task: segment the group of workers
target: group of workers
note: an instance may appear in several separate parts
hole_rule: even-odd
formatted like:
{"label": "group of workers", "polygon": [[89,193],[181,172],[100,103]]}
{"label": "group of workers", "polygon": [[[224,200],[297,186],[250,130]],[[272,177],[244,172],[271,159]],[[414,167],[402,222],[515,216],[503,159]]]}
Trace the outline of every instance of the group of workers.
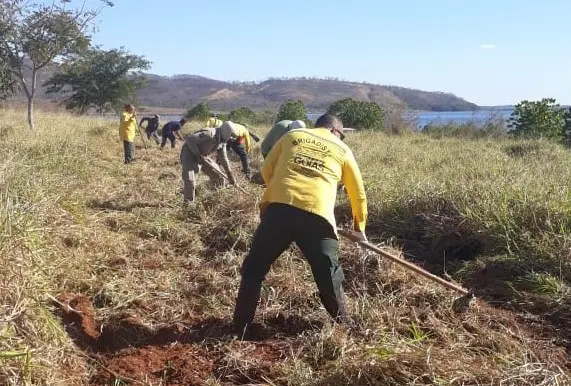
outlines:
{"label": "group of workers", "polygon": [[[297,244],[310,266],[323,306],[333,319],[340,323],[347,323],[351,321],[346,307],[342,285],[344,278],[343,271],[338,259],[339,247],[334,208],[339,184],[343,184],[351,205],[354,231],[362,240],[366,241],[365,228],[367,217],[367,201],[361,174],[351,149],[344,143],[343,123],[332,114],[325,114],[317,119],[314,128],[306,128],[304,121],[280,121],[273,126],[261,143],[261,149],[264,160],[261,171],[265,186],[260,205],[260,222],[254,234],[250,249],[242,264],[240,272],[242,276],[233,316],[233,327],[239,336],[247,339],[252,333],[252,323],[259,300],[262,284],[273,263],[293,242]],[[185,202],[192,203],[195,199],[195,175],[200,169],[217,183],[222,183],[225,177],[232,184],[237,184],[227,157],[226,146],[231,147],[241,157],[243,173],[250,174],[247,155],[251,148],[250,132],[242,125],[229,121],[224,122],[214,116],[207,121],[206,128],[195,132],[183,139],[179,132],[185,120],[168,122],[163,128],[161,147],[171,138],[171,147],[175,145],[174,132],[183,140],[180,156],[182,166],[183,192]],[[125,164],[132,161],[132,143],[135,134],[126,130],[127,126],[136,122],[133,106],[127,104],[121,119],[120,131],[125,151]],[[158,115],[148,119],[147,136],[158,142]],[[219,162],[225,171],[225,176],[208,157],[213,153],[217,154]]]}

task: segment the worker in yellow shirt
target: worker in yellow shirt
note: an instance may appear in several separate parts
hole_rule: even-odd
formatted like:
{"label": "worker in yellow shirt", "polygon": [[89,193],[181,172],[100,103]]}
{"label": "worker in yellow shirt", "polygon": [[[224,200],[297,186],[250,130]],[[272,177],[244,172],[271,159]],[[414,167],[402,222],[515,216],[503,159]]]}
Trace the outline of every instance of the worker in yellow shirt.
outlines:
{"label": "worker in yellow shirt", "polygon": [[217,115],[215,114],[214,114],[207,120],[206,125],[206,127],[209,128],[215,128],[221,126],[223,123],[223,121],[219,119]]}
{"label": "worker in yellow shirt", "polygon": [[220,127],[229,126],[233,132],[237,133],[237,136],[231,139],[227,142],[227,146],[235,152],[240,158],[242,166],[242,171],[247,179],[251,179],[251,173],[249,163],[248,154],[251,150],[252,146],[252,138],[259,140],[259,138],[251,133],[249,131],[244,125],[229,121],[225,121]]}
{"label": "worker in yellow shirt", "polygon": [[233,317],[234,328],[239,335],[246,339],[253,334],[250,328],[260,296],[261,285],[273,262],[295,241],[310,265],[322,303],[327,311],[336,321],[341,323],[351,321],[346,310],[342,285],[344,277],[338,258],[339,247],[334,214],[337,186],[341,180],[345,185],[352,209],[354,230],[366,241],[365,228],[367,216],[367,201],[361,174],[352,152],[342,140],[344,136],[342,122],[332,114],[323,114],[316,122],[314,129],[294,129],[282,136],[272,148],[262,167],[262,174],[266,187],[260,205],[261,221],[253,237],[251,248],[241,267],[242,277]]}
{"label": "worker in yellow shirt", "polygon": [[124,163],[128,164],[132,162],[134,158],[134,149],[133,142],[136,134],[137,126],[137,122],[135,114],[135,107],[131,104],[124,104],[124,111],[121,116],[120,120],[119,131],[119,135],[122,142],[123,140],[124,150]]}

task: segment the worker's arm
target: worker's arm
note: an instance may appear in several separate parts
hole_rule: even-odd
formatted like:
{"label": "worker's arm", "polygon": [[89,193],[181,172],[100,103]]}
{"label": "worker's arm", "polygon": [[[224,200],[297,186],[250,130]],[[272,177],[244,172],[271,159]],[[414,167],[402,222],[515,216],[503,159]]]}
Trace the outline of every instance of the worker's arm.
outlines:
{"label": "worker's arm", "polygon": [[217,149],[217,153],[218,159],[222,166],[226,172],[229,180],[232,185],[236,184],[236,182],[230,167],[229,159],[228,158],[226,148],[226,143],[224,143],[220,145],[221,146]]}
{"label": "worker's arm", "polygon": [[148,117],[143,117],[145,118],[142,118],[139,124],[139,126],[142,126],[145,121],[149,122],[148,123],[150,122]]}
{"label": "worker's arm", "polygon": [[282,142],[281,138],[273,147],[265,159],[262,166],[261,174],[264,181],[267,186],[273,176],[275,167],[276,167],[277,161],[281,153],[282,149]]}
{"label": "worker's arm", "polygon": [[184,141],[184,139],[180,132],[182,130],[179,130],[175,131],[177,137],[182,141]]}
{"label": "worker's arm", "polygon": [[367,211],[367,200],[361,173],[352,152],[348,151],[343,167],[342,174],[342,180],[345,186],[352,210],[353,218],[353,224],[354,230],[360,232],[364,235],[368,212]]}

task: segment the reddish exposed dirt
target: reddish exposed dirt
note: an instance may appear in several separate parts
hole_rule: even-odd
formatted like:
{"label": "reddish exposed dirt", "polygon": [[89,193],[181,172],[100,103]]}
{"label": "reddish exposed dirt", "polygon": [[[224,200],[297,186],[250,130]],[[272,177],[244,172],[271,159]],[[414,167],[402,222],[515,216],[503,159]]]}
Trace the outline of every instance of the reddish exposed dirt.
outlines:
{"label": "reddish exposed dirt", "polygon": [[128,315],[118,315],[99,327],[96,321],[93,306],[90,299],[83,295],[65,293],[59,296],[58,310],[67,331],[78,346],[85,350],[101,365],[97,367],[97,372],[90,381],[92,385],[113,385],[116,379],[144,381],[152,384],[173,385],[203,385],[205,380],[213,373],[216,359],[209,355],[198,343],[212,337],[221,336],[229,332],[229,328],[222,321],[215,319],[206,320],[192,326],[180,324],[167,325],[154,329],[148,327],[135,317]]}
{"label": "reddish exposed dirt", "polygon": [[144,381],[148,384],[177,385],[204,385],[205,381],[214,371],[214,362],[203,349],[191,344],[174,343],[170,345],[156,346],[147,346],[134,350],[126,349],[104,361],[105,369],[101,368],[91,380],[91,385],[109,385],[114,383],[116,379]]}
{"label": "reddish exposed dirt", "polygon": [[83,348],[90,347],[95,345],[100,335],[94,317],[94,310],[91,300],[87,296],[64,293],[57,299],[66,307],[59,307],[61,317],[68,333],[79,346]]}

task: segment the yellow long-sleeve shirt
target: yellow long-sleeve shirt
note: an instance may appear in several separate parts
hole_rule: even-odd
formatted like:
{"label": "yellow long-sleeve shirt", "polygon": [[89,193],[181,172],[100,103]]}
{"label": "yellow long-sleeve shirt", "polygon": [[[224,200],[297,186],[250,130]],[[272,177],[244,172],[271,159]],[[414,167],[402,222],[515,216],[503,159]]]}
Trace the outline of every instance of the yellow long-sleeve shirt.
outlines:
{"label": "yellow long-sleeve shirt", "polygon": [[136,134],[136,128],[137,124],[136,119],[134,114],[126,112],[123,112],[121,116],[119,130],[119,135],[121,140],[124,141],[133,142]]}
{"label": "yellow long-sleeve shirt", "polygon": [[262,168],[262,175],[267,187],[263,195],[260,207],[262,214],[270,203],[280,203],[287,204],[323,217],[336,229],[336,223],[334,215],[334,209],[338,184],[340,181],[344,183],[351,205],[353,216],[353,226],[356,231],[364,231],[367,218],[367,201],[361,174],[353,154],[349,147],[326,128],[292,130],[284,135],[273,147],[264,162]]}
{"label": "yellow long-sleeve shirt", "polygon": [[206,123],[206,127],[211,128],[215,128],[220,126],[223,124],[222,120],[219,119],[214,117],[210,117],[207,121]]}
{"label": "yellow long-sleeve shirt", "polygon": [[245,148],[248,153],[251,151],[251,143],[252,145],[250,134],[246,127],[240,124],[234,123],[232,123],[234,128],[235,128],[238,138],[239,141],[243,141]]}

